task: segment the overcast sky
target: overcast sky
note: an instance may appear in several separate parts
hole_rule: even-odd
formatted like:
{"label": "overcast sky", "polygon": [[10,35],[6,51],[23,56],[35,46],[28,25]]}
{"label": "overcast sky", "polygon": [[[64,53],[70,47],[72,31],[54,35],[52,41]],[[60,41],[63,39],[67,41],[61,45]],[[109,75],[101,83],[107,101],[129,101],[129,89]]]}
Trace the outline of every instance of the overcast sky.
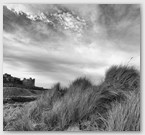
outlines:
{"label": "overcast sky", "polygon": [[[8,4],[3,6],[3,62],[4,60],[3,68],[3,72],[12,74],[14,76],[22,78],[26,77],[27,78],[31,77],[36,79],[36,86],[51,87],[55,82],[60,82],[64,85],[66,85],[76,78],[82,76],[86,76],[96,83],[97,83],[103,79],[106,70],[112,65],[117,65],[121,64],[125,65],[129,64],[134,66],[139,70],[140,68],[140,5],[94,5],[96,4],[88,5],[71,5],[29,4]],[[129,62],[129,59],[133,57],[133,59]]]}

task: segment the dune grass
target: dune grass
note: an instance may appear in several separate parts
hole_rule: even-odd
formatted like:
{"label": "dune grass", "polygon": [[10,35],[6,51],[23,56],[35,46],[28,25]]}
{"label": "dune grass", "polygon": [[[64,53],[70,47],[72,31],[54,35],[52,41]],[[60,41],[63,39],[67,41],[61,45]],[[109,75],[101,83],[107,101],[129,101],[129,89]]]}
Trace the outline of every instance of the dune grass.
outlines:
{"label": "dune grass", "polygon": [[[71,131],[70,127],[79,127],[77,129],[83,131],[87,130],[92,131],[140,131],[140,75],[138,71],[132,67],[122,66],[112,66],[106,73],[104,81],[100,84],[96,86],[91,83],[91,81],[86,78],[79,78],[75,80],[71,83],[69,87],[65,88],[61,87],[60,83],[55,84],[52,89],[45,93],[41,95],[39,99],[26,105],[18,114],[20,115],[19,119],[13,120],[12,124],[8,126],[8,121],[4,120],[4,130],[16,130],[23,131],[27,130],[42,131],[55,131],[59,130],[62,131],[66,130]],[[11,122],[11,117],[9,117],[9,118]],[[6,119],[7,117],[3,118]]]}

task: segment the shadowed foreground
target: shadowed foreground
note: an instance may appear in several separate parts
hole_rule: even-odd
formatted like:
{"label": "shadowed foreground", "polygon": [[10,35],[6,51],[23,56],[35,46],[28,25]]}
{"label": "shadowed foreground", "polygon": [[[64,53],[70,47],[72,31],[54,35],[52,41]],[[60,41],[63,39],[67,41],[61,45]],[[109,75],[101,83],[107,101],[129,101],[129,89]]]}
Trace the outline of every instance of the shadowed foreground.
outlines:
{"label": "shadowed foreground", "polygon": [[87,78],[79,78],[72,82],[69,87],[63,88],[59,83],[53,86],[52,89],[44,93],[36,100],[32,102],[26,104],[16,105],[12,105],[8,104],[4,105],[4,116],[3,127],[5,131],[140,131],[140,74],[137,70],[132,67],[122,66],[112,66],[106,73],[104,81],[101,84],[97,85],[92,84]]}

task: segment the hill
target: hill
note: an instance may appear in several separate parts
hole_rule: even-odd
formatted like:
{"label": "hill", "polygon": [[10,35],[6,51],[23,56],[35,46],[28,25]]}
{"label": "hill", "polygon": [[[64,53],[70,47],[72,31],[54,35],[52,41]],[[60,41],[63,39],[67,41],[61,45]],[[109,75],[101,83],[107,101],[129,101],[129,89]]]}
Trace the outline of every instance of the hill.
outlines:
{"label": "hill", "polygon": [[43,93],[45,91],[37,90],[30,89],[15,87],[3,87],[3,98],[17,97],[22,96],[20,97],[25,96],[36,96]]}
{"label": "hill", "polygon": [[[4,118],[4,130],[23,131],[67,131],[77,130],[84,131],[140,131],[140,72],[133,67],[123,66],[113,66],[107,70],[104,81],[98,85],[93,85],[89,79],[80,77],[72,82],[69,87],[65,88],[61,87],[60,83],[53,86],[51,90],[44,93],[36,100],[26,105],[22,108],[17,108],[15,113],[10,117],[6,116]],[[8,112],[8,108],[3,112]]]}
{"label": "hill", "polygon": [[36,90],[28,88],[12,87],[3,87],[3,103],[13,103],[18,102],[16,103],[21,102],[21,103],[33,101],[37,99],[41,94],[45,92],[44,90],[37,90],[36,88]]}

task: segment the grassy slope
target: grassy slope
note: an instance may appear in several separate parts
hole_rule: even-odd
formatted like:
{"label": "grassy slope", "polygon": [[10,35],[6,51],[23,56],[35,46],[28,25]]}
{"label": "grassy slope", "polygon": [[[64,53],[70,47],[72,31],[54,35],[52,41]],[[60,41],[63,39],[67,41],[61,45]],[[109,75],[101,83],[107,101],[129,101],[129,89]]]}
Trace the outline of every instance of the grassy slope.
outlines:
{"label": "grassy slope", "polygon": [[120,66],[112,66],[106,73],[105,80],[100,85],[96,86],[91,84],[89,80],[85,78],[79,78],[73,82],[68,88],[61,88],[60,84],[56,84],[52,89],[52,90],[44,94],[36,101],[32,102],[28,104],[22,109],[24,111],[18,111],[17,115],[19,116],[12,120],[13,117],[9,117],[9,123],[11,123],[11,127],[6,121],[7,117],[4,117],[4,130],[65,130],[71,130],[70,127],[77,127],[81,130],[114,131],[133,131],[131,130],[139,131],[140,129],[140,77],[139,72],[132,67]]}
{"label": "grassy slope", "polygon": [[34,90],[22,88],[14,87],[4,87],[3,90],[3,98],[15,97],[19,97],[19,96],[23,97],[24,95],[24,97],[29,96],[34,96],[38,94],[39,94],[43,93],[39,90]]}
{"label": "grassy slope", "polygon": [[4,87],[3,90],[3,98],[13,97],[16,96],[16,97],[21,96],[29,96],[34,95],[28,90],[23,88],[11,87]]}

